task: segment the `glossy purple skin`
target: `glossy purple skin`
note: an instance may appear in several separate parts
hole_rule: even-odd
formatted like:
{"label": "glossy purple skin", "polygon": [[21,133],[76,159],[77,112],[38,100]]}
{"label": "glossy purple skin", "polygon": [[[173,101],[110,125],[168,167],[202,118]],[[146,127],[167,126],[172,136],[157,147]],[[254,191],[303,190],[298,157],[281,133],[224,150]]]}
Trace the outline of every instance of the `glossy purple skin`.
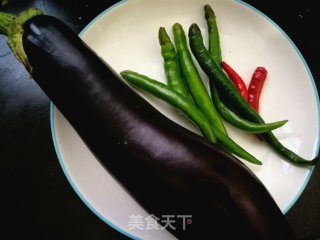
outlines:
{"label": "glossy purple skin", "polygon": [[173,122],[164,116],[126,85],[116,73],[91,50],[63,23],[55,18],[43,15],[32,18],[24,26],[23,42],[25,51],[33,68],[33,78],[69,121],[96,157],[105,167],[149,213],[160,217],[164,215],[192,215],[192,223],[183,230],[182,222],[176,222],[176,230],[167,229],[180,239],[262,239],[283,240],[296,239],[279,208],[263,185],[246,166],[233,156]]}

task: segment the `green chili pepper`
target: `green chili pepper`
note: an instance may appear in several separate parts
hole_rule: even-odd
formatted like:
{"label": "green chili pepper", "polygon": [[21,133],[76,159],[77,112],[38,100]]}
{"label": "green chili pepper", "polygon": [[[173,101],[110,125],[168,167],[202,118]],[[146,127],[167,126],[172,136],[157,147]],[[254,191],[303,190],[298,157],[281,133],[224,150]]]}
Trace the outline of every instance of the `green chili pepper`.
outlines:
{"label": "green chili pepper", "polygon": [[[271,123],[265,124],[255,123],[242,118],[235,113],[231,110],[222,102],[220,98],[217,90],[214,85],[214,81],[210,81],[211,97],[221,117],[232,125],[238,128],[247,132],[256,133],[261,133],[273,130],[282,126],[287,122],[287,120]],[[210,55],[219,66],[222,60],[222,56],[220,46],[220,41],[218,29],[214,12],[209,4],[206,4],[204,7],[206,22],[207,20],[208,32],[209,46],[208,51]],[[241,78],[241,87],[245,87],[246,93],[247,90]]]}
{"label": "green chili pepper", "polygon": [[172,89],[166,85],[158,81],[148,78],[148,77],[132,71],[127,70],[120,73],[123,78],[130,84],[140,89],[144,90],[153,95],[163,100],[179,110],[185,114],[199,129],[206,139],[214,143],[218,142],[217,143],[228,151],[254,164],[262,165],[262,163],[253,156],[238,145],[232,140],[214,126],[212,126],[202,112],[198,109],[194,103],[187,98]]}
{"label": "green chili pepper", "polygon": [[[190,46],[193,53],[201,67],[204,71],[215,83],[219,90],[227,99],[229,104],[241,115],[248,120],[258,123],[265,123],[261,116],[252,108],[249,104],[240,94],[232,82],[221,69],[213,60],[205,47],[203,43],[203,39],[199,28],[196,24],[192,24],[189,30],[189,36]],[[312,160],[306,160],[296,154],[282,145],[272,132],[261,133],[261,135],[266,142],[276,151],[286,159],[292,163],[303,166],[309,166],[314,165],[318,162],[318,157]]]}
{"label": "green chili pepper", "polygon": [[129,83],[134,86],[140,89],[144,90],[153,95],[165,101],[176,108],[180,110],[191,119],[194,124],[198,127],[203,136],[210,141],[216,143],[217,141],[212,129],[208,121],[200,111],[195,107],[190,107],[190,100],[186,97],[176,91],[175,91],[166,85],[158,81],[151,79],[146,76],[140,74],[129,70],[125,70],[120,73],[123,78]]}
{"label": "green chili pepper", "polygon": [[161,48],[161,52],[164,62],[164,68],[167,79],[168,86],[173,89],[177,92],[186,97],[191,99],[187,87],[186,87],[179,61],[179,59],[174,46],[169,37],[164,27],[160,27],[159,30],[158,35],[159,41]]}
{"label": "green chili pepper", "polygon": [[238,128],[247,132],[254,133],[262,133],[270,131],[278,128],[284,125],[284,124],[288,122],[288,120],[279,121],[271,123],[267,123],[265,124],[252,122],[245,119],[239,116],[227,107],[221,100],[218,93],[217,89],[214,88],[213,92],[212,93],[212,97],[214,100],[214,102],[218,111],[223,118],[224,119],[232,125]]}
{"label": "green chili pepper", "polygon": [[214,12],[209,4],[204,5],[205,17],[207,23],[208,31],[208,37],[209,43],[208,50],[214,61],[218,64],[220,64],[222,60],[221,50],[220,45],[220,39],[217,25],[215,13]]}
{"label": "green chili pepper", "polygon": [[182,70],[184,76],[189,90],[193,99],[195,103],[202,112],[209,120],[214,126],[222,132],[227,135],[227,133],[219,114],[213,104],[196,67],[191,56],[187,43],[185,33],[182,27],[179,23],[175,23],[173,26],[174,40],[177,52],[179,57]]}

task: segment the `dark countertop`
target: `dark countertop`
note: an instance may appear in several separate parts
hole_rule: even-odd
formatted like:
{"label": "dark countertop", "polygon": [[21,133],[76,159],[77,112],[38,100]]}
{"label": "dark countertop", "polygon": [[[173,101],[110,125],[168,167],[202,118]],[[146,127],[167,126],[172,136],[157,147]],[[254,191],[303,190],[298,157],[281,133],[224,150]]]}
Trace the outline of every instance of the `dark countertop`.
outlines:
{"label": "dark countertop", "polygon": [[[6,44],[6,38],[1,35],[0,40],[0,187],[1,191],[0,210],[2,221],[0,235],[0,239],[15,239],[23,234],[24,238],[38,239],[127,239],[103,222],[90,211],[74,192],[64,175],[58,162],[51,138],[49,113],[50,101],[37,85],[32,81],[23,67],[15,60]],[[274,0],[262,1],[247,0],[246,2],[259,9],[276,22],[289,36],[297,46],[309,65],[319,92],[320,70],[319,65],[320,59],[319,48],[320,36],[315,32],[316,23],[320,23],[320,2],[315,0],[293,1],[283,6],[278,6],[279,1]],[[1,10],[16,13],[30,6],[42,8],[47,14],[55,16],[63,20],[77,33],[100,12],[118,1],[78,0],[37,0],[12,1]],[[311,179],[301,197],[286,215],[289,222],[300,239],[308,240],[320,239],[320,165],[314,171]]]}

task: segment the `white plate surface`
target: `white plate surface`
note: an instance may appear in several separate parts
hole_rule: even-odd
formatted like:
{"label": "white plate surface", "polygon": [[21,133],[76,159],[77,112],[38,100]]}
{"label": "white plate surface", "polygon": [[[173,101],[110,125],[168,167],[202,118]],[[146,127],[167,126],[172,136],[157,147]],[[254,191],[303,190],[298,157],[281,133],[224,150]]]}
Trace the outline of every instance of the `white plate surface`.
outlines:
{"label": "white plate surface", "polygon": [[[223,59],[236,69],[248,84],[254,69],[259,66],[264,66],[268,71],[268,76],[262,93],[260,107],[261,114],[267,122],[286,119],[290,120],[287,124],[274,132],[284,145],[307,159],[313,158],[318,153],[319,119],[319,101],[313,78],[301,54],[286,34],[270,19],[252,7],[240,1],[224,0],[131,0],[121,2],[103,12],[86,27],[81,35],[85,42],[90,46],[118,72],[129,69],[142,73],[165,83],[165,78],[157,36],[158,28],[164,26],[172,38],[171,26],[176,22],[181,23],[186,32],[191,23],[196,22],[201,27],[205,41],[207,37],[203,8],[204,4],[209,3],[216,13],[220,34]],[[121,232],[133,238],[150,239],[174,239],[167,231],[130,229],[130,215],[140,215],[144,218],[150,216],[98,162],[60,112],[52,105],[51,119],[53,140],[62,167],[69,181],[79,196],[98,217]],[[228,131],[233,139],[263,162],[262,167],[248,165],[268,189],[283,212],[287,212],[301,194],[311,175],[313,169],[296,167],[283,160],[266,145],[253,136],[241,132],[227,125]],[[196,131],[189,122],[178,115],[172,108],[152,97],[143,95],[149,102],[174,121],[193,131]],[[208,78],[200,71],[205,83]]]}

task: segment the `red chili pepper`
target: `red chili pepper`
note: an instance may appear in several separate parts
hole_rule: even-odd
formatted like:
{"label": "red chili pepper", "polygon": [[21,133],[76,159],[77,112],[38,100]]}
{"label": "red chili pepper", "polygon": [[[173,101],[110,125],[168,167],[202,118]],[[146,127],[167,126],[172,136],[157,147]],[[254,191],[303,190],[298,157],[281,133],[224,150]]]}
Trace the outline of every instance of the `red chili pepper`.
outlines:
{"label": "red chili pepper", "polygon": [[263,67],[258,67],[254,72],[252,76],[251,81],[249,85],[248,92],[248,101],[251,106],[258,112],[259,112],[259,104],[261,92],[262,89],[266,78],[267,76],[267,70]]}
{"label": "red chili pepper", "polygon": [[234,84],[242,96],[247,102],[248,100],[248,91],[246,86],[243,80],[237,73],[234,69],[230,67],[227,63],[223,61],[221,64],[222,67]]}

